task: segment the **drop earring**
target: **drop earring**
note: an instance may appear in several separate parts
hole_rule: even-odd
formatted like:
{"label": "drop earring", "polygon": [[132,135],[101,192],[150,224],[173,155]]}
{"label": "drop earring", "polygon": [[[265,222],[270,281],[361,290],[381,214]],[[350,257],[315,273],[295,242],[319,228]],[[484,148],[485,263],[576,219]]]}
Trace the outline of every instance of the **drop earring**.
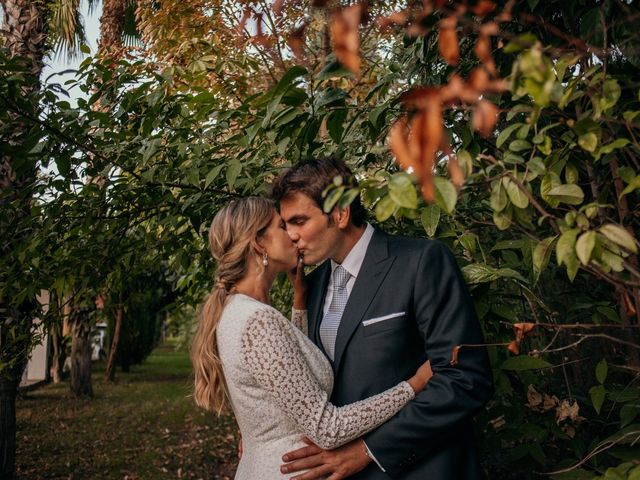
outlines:
{"label": "drop earring", "polygon": [[263,255],[262,259],[262,263],[264,267],[268,266],[268,257],[266,251]]}

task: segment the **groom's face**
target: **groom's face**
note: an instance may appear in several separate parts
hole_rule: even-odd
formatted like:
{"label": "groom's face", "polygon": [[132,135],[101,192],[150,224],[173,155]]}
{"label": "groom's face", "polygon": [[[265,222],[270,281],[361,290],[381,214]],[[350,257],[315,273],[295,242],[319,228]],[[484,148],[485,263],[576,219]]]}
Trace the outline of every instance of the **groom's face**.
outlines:
{"label": "groom's face", "polygon": [[309,265],[317,264],[327,259],[332,258],[339,249],[339,245],[342,240],[342,235],[334,218],[335,212],[330,215],[325,214],[310,197],[302,193],[296,192],[280,200],[280,213],[285,222],[287,232],[299,251],[304,257],[304,264]]}

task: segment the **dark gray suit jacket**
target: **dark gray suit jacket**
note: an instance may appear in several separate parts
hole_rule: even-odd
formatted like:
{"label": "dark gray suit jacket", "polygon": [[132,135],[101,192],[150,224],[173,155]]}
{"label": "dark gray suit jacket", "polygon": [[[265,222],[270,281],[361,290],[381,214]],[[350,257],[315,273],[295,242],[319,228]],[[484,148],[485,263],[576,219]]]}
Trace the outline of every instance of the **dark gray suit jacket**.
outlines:
{"label": "dark gray suit jacket", "polygon": [[[449,249],[441,242],[392,236],[376,229],[372,238],[343,315],[336,339],[334,368],[335,382],[331,400],[335,405],[342,406],[381,392],[412,376],[419,365],[428,358],[431,362],[434,375],[427,387],[389,421],[364,437],[369,448],[386,470],[386,475],[373,463],[353,478],[371,480],[395,478],[429,480],[478,479],[484,477],[478,464],[471,418],[489,399],[493,392],[491,372],[486,350],[482,348],[462,348],[457,366],[450,366],[454,346],[462,344],[483,344],[484,340],[474,308],[458,267]],[[327,260],[309,275],[309,337],[321,348],[319,328],[331,266]],[[363,326],[363,320],[399,313],[406,314]]]}

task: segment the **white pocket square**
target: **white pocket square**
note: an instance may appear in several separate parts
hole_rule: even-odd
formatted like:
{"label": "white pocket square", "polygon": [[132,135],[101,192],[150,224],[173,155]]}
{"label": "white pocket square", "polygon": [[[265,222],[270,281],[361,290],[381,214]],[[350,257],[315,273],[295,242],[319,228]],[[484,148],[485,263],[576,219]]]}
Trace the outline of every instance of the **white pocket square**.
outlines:
{"label": "white pocket square", "polygon": [[402,316],[406,314],[406,312],[396,312],[398,313],[394,313],[382,316],[369,319],[363,321],[362,324],[365,327],[379,322],[384,321]]}

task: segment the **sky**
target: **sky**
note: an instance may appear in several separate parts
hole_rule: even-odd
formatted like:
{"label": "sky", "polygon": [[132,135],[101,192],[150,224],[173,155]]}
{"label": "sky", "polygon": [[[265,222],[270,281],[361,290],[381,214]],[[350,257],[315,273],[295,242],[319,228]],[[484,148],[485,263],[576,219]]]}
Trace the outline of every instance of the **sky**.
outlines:
{"label": "sky", "polygon": [[[79,52],[74,59],[69,59],[66,54],[59,54],[51,53],[46,62],[46,66],[41,77],[44,82],[51,83],[57,83],[63,86],[68,92],[70,96],[69,102],[74,105],[75,101],[79,96],[84,95],[78,88],[70,89],[64,86],[65,81],[74,79],[75,75],[71,72],[60,74],[60,72],[71,69],[77,69],[87,55]],[[93,7],[93,11],[89,15],[88,4],[88,0],[81,0],[81,13],[87,39],[87,44],[90,48],[92,53],[96,52],[100,29],[99,24],[102,8],[102,1]]]}

